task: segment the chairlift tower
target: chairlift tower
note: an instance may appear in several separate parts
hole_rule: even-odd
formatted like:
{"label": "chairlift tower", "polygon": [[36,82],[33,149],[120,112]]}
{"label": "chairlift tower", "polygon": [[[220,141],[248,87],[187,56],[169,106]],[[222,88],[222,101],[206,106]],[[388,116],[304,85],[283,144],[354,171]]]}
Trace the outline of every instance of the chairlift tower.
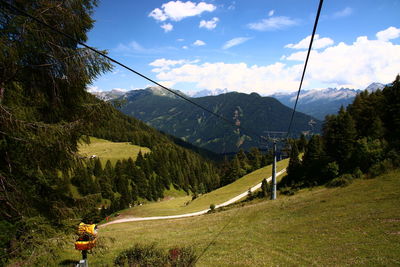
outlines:
{"label": "chairlift tower", "polygon": [[266,134],[267,132],[267,138],[263,137],[268,141],[272,141],[273,145],[273,155],[272,174],[272,185],[271,200],[275,200],[276,198],[277,181],[276,180],[276,170],[277,146],[277,142],[284,140],[283,136],[288,132],[270,131],[265,131]]}

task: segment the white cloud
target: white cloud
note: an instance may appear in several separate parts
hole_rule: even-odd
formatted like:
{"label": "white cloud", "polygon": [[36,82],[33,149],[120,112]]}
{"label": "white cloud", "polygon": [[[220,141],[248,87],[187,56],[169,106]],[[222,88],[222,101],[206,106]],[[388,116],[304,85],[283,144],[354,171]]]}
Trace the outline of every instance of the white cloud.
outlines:
{"label": "white cloud", "polygon": [[270,17],[274,15],[275,11],[276,10],[270,10],[268,13],[269,18]]}
{"label": "white cloud", "polygon": [[183,49],[187,50],[188,48],[188,46],[182,46],[182,50]]}
{"label": "white cloud", "polygon": [[145,50],[138,42],[134,41],[133,41],[128,44],[119,44],[115,50],[119,52],[128,52],[134,50],[132,51],[143,52]]}
{"label": "white cloud", "polygon": [[[319,51],[313,50],[311,54],[305,80],[304,88],[315,82],[320,87],[332,86],[356,88],[362,89],[374,82],[388,83],[394,80],[395,76],[400,72],[400,46],[389,41],[377,40],[369,40],[364,36],[360,36],[352,43],[348,44],[341,42],[333,46],[327,47]],[[277,92],[294,91],[298,88],[300,77],[303,67],[306,51],[299,51],[286,57],[286,61],[273,63],[265,66],[251,65],[241,62],[233,64],[229,64],[222,62],[199,62],[179,61],[179,64],[170,65],[168,69],[156,69],[157,79],[177,83],[194,83],[197,88],[202,89],[228,88],[230,91],[255,92],[265,95]]]}
{"label": "white cloud", "polygon": [[111,50],[114,52],[125,55],[146,54],[165,54],[166,52],[173,51],[177,51],[177,48],[173,46],[166,46],[146,47],[142,46],[141,44],[136,41],[132,41],[128,43],[120,43],[114,48]]}
{"label": "white cloud", "polygon": [[253,30],[264,31],[269,31],[283,29],[292,26],[296,25],[299,23],[297,21],[285,16],[280,16],[276,17],[272,17],[265,19],[262,20],[258,22],[248,24],[248,27]]}
{"label": "white cloud", "polygon": [[192,44],[195,46],[203,46],[207,44],[203,41],[201,40],[197,40]]}
{"label": "white cloud", "polygon": [[217,24],[217,23],[219,20],[219,18],[215,17],[208,21],[204,20],[202,20],[200,21],[199,28],[205,28],[209,30],[211,30],[215,28],[216,28]]}
{"label": "white cloud", "polygon": [[165,32],[169,32],[173,30],[173,25],[169,23],[165,23],[159,27],[163,28],[161,29],[164,29]]}
{"label": "white cloud", "polygon": [[161,72],[167,70],[168,70],[172,67],[177,65],[190,64],[197,63],[200,61],[198,60],[192,60],[194,61],[186,60],[170,60],[163,58],[159,58],[161,59],[157,59],[150,63],[149,64],[150,66],[155,67],[157,67],[152,70],[154,72]]}
{"label": "white cloud", "polygon": [[[311,54],[307,72],[308,79],[326,83],[336,84],[339,87],[364,88],[372,82],[380,82],[387,83],[394,79],[395,75],[399,73],[400,67],[400,46],[387,41],[377,40],[369,40],[364,36],[360,36],[352,44],[340,43],[335,46],[329,47],[322,51],[313,50]],[[285,60],[298,61],[304,61],[306,57],[306,50],[289,55]]]}
{"label": "white cloud", "polygon": [[87,92],[91,93],[100,91],[98,86],[88,86],[86,89]]}
{"label": "white cloud", "polygon": [[151,66],[156,67],[161,67],[172,66],[185,63],[186,62],[188,61],[184,60],[168,60],[164,58],[160,58],[162,59],[158,59],[148,64]]}
{"label": "white cloud", "polygon": [[[323,48],[328,46],[333,45],[334,41],[330,38],[326,37],[322,38],[321,39],[317,33],[314,37],[314,39],[312,48],[314,49],[318,49]],[[301,40],[301,41],[296,44],[289,44],[285,45],[285,48],[300,49],[308,49],[311,38],[311,35]]]}
{"label": "white cloud", "polygon": [[195,83],[197,88],[212,90],[216,88],[227,88],[230,90],[244,92],[248,93],[253,92],[258,92],[264,94],[272,93],[278,88],[285,91],[291,91],[299,85],[297,79],[302,67],[288,67],[282,63],[277,63],[266,66],[256,66],[258,65],[249,66],[245,63],[229,64],[220,62],[214,63],[192,64],[185,64],[179,67],[164,71],[158,73],[157,78],[161,80],[172,81],[176,83],[183,82]]}
{"label": "white cloud", "polygon": [[181,38],[180,38],[175,41],[182,42],[185,40]]}
{"label": "white cloud", "polygon": [[150,12],[149,16],[154,18],[156,20],[160,21],[164,21],[168,19],[168,17],[161,9],[157,8]]}
{"label": "white cloud", "polygon": [[227,9],[230,10],[235,10],[236,6],[235,8],[236,2],[237,1],[233,1],[228,7]]}
{"label": "white cloud", "polygon": [[193,16],[199,15],[204,12],[212,12],[217,8],[213,4],[209,4],[205,2],[194,3],[190,1],[183,2],[179,1],[171,1],[162,5],[161,8],[156,8],[150,12],[149,17],[153,17],[156,21],[164,21],[168,19],[174,21],[179,21],[185,18]]}
{"label": "white cloud", "polygon": [[[157,82],[167,88],[171,88],[177,83],[170,81],[159,81]],[[155,85],[151,85],[149,86],[153,86]]]}
{"label": "white cloud", "polygon": [[234,46],[236,46],[245,42],[251,39],[252,38],[244,37],[236,37],[238,38],[234,38],[226,42],[222,48],[224,49],[228,49]]}
{"label": "white cloud", "polygon": [[387,41],[392,39],[396,39],[400,37],[400,28],[397,28],[392,26],[382,31],[379,31],[376,35],[376,36],[378,40]]}
{"label": "white cloud", "polygon": [[333,18],[339,18],[348,16],[352,14],[353,13],[353,9],[349,7],[348,7],[344,8],[344,9],[334,13],[333,16]]}

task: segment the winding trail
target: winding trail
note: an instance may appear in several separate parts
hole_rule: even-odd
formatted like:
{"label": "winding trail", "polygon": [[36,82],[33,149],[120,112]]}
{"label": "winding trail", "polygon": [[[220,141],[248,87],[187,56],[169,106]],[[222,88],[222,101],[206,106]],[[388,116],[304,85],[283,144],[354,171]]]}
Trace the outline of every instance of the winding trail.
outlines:
{"label": "winding trail", "polygon": [[[155,220],[170,219],[183,218],[187,217],[198,216],[206,213],[211,209],[207,209],[196,212],[177,215],[164,216],[142,217],[134,217],[119,219],[100,225],[99,226],[100,228],[108,225],[127,222],[142,221]],[[236,196],[221,204],[215,206],[217,207],[214,208],[218,208],[226,206],[231,204],[247,196],[248,194],[248,190]],[[253,192],[261,187],[261,183],[258,184],[250,188],[251,192]],[[287,169],[285,168],[275,174],[277,177],[284,173]],[[272,175],[271,177],[267,178],[267,182],[270,182],[272,179]]]}

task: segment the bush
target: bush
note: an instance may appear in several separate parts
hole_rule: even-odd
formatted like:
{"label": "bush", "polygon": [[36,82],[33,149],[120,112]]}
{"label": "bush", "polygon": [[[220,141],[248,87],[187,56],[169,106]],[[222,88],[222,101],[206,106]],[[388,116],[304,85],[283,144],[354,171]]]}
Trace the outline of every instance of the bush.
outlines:
{"label": "bush", "polygon": [[147,245],[136,244],[133,248],[128,249],[122,252],[115,258],[114,263],[115,266],[127,266],[131,267],[136,266],[141,266],[145,267],[150,266],[158,267],[171,266],[176,267],[180,266],[184,267],[195,266],[196,256],[193,249],[185,247],[183,248],[176,247],[169,250],[168,252],[156,247],[155,244]]}
{"label": "bush", "polygon": [[247,197],[246,201],[250,201],[254,199],[254,195],[251,190],[251,188],[248,189]]}
{"label": "bush", "polygon": [[210,207],[210,212],[214,212],[215,210],[215,204],[211,204]]}
{"label": "bush", "polygon": [[400,167],[400,155],[396,150],[392,149],[392,150],[388,152],[387,157],[389,159],[390,159],[394,167]]}
{"label": "bush", "polygon": [[339,187],[343,187],[347,186],[352,183],[353,177],[351,174],[343,174],[342,176],[335,178],[327,183],[326,186],[326,187],[330,188]]}
{"label": "bush", "polygon": [[294,195],[297,190],[293,188],[289,187],[284,187],[280,189],[280,193],[286,195],[290,195],[288,196]]}
{"label": "bush", "polygon": [[357,167],[354,171],[353,173],[353,177],[356,178],[361,178],[363,176],[363,172],[360,170],[361,169]]}
{"label": "bush", "polygon": [[327,164],[322,170],[323,176],[324,174],[326,180],[330,180],[338,176],[339,172],[339,164],[338,166],[337,162],[331,162]]}
{"label": "bush", "polygon": [[186,267],[195,266],[196,261],[197,257],[193,248],[187,247],[182,248],[176,247],[177,248],[170,249],[169,252],[168,258],[170,266],[177,267]]}
{"label": "bush", "polygon": [[394,168],[392,161],[390,159],[386,159],[382,161],[375,164],[370,167],[368,171],[369,177],[371,177],[372,178],[380,175],[386,173]]}

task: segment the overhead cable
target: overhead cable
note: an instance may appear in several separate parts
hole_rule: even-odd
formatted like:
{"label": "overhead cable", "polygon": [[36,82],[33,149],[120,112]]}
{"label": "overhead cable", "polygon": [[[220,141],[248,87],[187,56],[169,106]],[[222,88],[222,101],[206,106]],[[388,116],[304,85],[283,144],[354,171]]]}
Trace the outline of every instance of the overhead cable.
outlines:
{"label": "overhead cable", "polygon": [[289,138],[290,133],[292,125],[294,119],[294,115],[296,111],[297,105],[305,74],[310,54],[312,47],[313,42],[317,27],[321,10],[323,2],[323,0],[320,0],[316,16],[312,33],[305,63],[303,70],[301,79],[295,103],[291,117],[289,125],[287,132],[287,138]]}
{"label": "overhead cable", "polygon": [[261,136],[251,130],[244,127],[236,124],[230,120],[221,115],[216,113],[209,109],[178,93],[173,90],[166,87],[152,79],[141,73],[131,68],[115,59],[96,49],[90,46],[85,43],[78,40],[70,34],[66,33],[43,21],[35,17],[21,9],[9,3],[4,0],[0,0],[4,4],[10,9],[12,9],[42,25],[54,31],[55,32],[68,38],[86,48],[102,56],[112,62],[124,68],[137,75],[166,90],[180,98],[188,102],[209,113],[222,120],[230,125],[242,130],[250,134],[257,136],[261,139],[265,138]]}

